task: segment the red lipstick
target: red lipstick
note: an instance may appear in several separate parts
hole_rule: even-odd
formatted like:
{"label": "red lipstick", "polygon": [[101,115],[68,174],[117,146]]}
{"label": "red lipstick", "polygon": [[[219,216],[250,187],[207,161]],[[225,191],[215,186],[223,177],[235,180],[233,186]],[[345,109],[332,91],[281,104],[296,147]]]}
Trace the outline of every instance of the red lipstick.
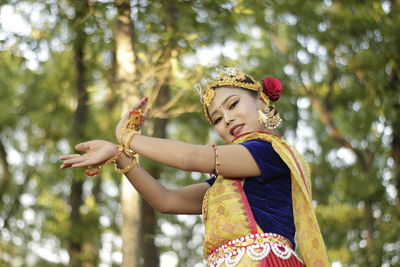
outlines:
{"label": "red lipstick", "polygon": [[244,126],[244,124],[237,124],[230,128],[230,133],[232,136],[236,136],[240,134]]}

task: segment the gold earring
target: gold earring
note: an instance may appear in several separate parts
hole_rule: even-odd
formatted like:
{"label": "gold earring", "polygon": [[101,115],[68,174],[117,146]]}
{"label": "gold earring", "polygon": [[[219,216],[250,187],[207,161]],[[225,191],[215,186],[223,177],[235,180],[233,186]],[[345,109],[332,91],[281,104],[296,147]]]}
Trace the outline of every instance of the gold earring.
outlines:
{"label": "gold earring", "polygon": [[282,120],[281,119],[278,110],[273,106],[268,106],[263,110],[258,109],[258,118],[261,124],[265,126],[267,129],[272,130],[278,127]]}

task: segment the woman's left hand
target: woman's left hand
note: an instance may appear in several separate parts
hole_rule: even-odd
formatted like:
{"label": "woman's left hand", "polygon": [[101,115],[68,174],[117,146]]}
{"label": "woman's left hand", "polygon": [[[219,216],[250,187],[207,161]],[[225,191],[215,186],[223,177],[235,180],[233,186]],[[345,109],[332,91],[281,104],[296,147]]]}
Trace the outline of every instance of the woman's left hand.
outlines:
{"label": "woman's left hand", "polygon": [[113,157],[118,151],[118,146],[110,142],[103,140],[93,140],[87,142],[81,143],[75,146],[75,149],[79,151],[88,151],[84,154],[72,154],[62,155],[59,159],[63,161],[62,165],[60,167],[61,169],[70,167],[73,168],[96,166],[100,165],[105,162],[109,159]]}

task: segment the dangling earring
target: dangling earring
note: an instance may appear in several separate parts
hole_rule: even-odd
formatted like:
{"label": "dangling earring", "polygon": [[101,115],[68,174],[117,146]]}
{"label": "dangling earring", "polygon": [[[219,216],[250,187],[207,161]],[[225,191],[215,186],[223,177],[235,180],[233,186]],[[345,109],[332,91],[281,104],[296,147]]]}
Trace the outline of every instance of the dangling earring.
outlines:
{"label": "dangling earring", "polygon": [[269,106],[271,105],[264,107],[264,110],[258,110],[258,118],[261,124],[265,126],[267,129],[272,130],[279,126],[282,120],[281,119],[278,110],[273,106]]}

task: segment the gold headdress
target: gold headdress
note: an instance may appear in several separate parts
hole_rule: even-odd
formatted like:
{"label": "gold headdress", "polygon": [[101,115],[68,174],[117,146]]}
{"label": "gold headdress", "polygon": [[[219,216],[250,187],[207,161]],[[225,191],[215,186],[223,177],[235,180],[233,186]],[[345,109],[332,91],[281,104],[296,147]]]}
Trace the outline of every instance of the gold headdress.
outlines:
{"label": "gold headdress", "polygon": [[215,89],[221,87],[233,87],[245,89],[258,92],[259,96],[267,106],[273,105],[271,100],[265,93],[261,84],[255,79],[251,76],[240,71],[235,68],[221,67],[217,78],[211,81],[205,86],[203,87],[198,84],[195,87],[200,96],[203,106],[205,115],[209,123],[212,124],[212,122],[207,110],[213,99],[215,95]]}

